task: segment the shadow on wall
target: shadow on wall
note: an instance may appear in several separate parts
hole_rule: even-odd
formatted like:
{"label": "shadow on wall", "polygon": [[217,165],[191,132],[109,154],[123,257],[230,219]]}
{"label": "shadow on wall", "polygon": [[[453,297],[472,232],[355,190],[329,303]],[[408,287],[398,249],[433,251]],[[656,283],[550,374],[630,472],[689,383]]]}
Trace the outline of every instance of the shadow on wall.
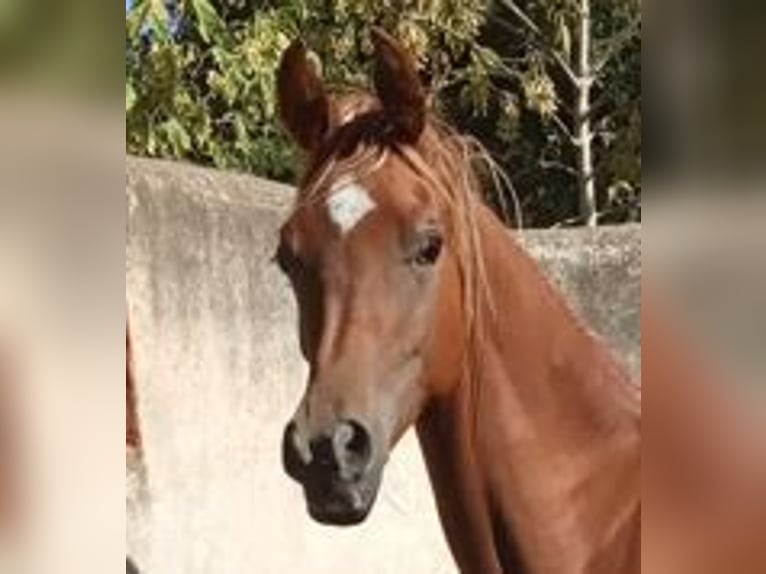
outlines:
{"label": "shadow on wall", "polygon": [[[130,350],[130,335],[129,328],[126,328],[126,447],[128,450],[133,449],[138,449],[140,444],[135,404],[135,387],[132,374],[132,358]],[[126,560],[126,574],[139,574],[139,571],[129,556]]]}
{"label": "shadow on wall", "polygon": [[136,410],[135,387],[133,375],[133,370],[129,326],[126,329],[126,448],[140,450],[140,437],[138,420]]}

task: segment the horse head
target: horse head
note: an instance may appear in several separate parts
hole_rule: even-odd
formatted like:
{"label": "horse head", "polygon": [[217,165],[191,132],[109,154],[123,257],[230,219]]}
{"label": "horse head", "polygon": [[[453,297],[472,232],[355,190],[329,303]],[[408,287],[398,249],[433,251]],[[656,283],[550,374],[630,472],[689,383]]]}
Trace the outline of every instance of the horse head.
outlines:
{"label": "horse head", "polygon": [[310,514],[320,522],[339,525],[362,522],[373,505],[387,458],[402,434],[416,421],[431,396],[449,391],[462,370],[467,317],[463,306],[470,267],[465,261],[471,242],[462,223],[474,200],[453,191],[472,176],[464,160],[428,115],[425,91],[410,55],[383,31],[373,29],[374,61],[374,94],[329,95],[300,41],[292,44],[284,53],[278,74],[279,102],[283,124],[306,156],[309,168],[299,189],[296,207],[281,229],[276,260],[291,282],[298,306],[301,350],[310,367],[306,391],[284,434],[283,456],[285,471],[303,486]]}

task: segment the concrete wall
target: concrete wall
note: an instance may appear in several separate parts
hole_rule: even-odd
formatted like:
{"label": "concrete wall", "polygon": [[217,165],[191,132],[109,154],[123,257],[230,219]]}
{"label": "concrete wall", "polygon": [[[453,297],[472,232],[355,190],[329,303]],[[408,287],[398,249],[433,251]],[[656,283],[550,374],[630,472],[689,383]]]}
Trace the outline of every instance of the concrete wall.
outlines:
{"label": "concrete wall", "polygon": [[[437,521],[415,437],[408,435],[389,463],[379,501],[368,522],[354,529],[330,529],[313,524],[306,515],[300,490],[283,475],[279,458],[282,427],[296,405],[303,388],[305,369],[298,352],[294,309],[286,281],[269,260],[274,251],[277,228],[290,206],[291,189],[262,180],[167,163],[129,159],[127,169],[128,230],[126,278],[146,482],[143,486],[134,474],[129,484],[128,549],[145,572],[296,574],[346,571],[373,574],[431,574],[455,572]],[[636,228],[590,232],[527,233],[524,240],[605,336],[609,337],[637,375],[639,362],[640,229]]]}

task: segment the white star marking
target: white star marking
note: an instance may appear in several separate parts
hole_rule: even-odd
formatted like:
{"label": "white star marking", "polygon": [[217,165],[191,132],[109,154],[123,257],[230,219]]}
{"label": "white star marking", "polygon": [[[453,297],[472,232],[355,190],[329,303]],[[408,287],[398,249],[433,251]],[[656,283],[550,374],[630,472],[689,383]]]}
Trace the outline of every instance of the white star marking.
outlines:
{"label": "white star marking", "polygon": [[352,180],[341,180],[333,186],[326,202],[330,219],[340,229],[342,234],[348,233],[370,212],[376,208],[376,204],[367,189]]}

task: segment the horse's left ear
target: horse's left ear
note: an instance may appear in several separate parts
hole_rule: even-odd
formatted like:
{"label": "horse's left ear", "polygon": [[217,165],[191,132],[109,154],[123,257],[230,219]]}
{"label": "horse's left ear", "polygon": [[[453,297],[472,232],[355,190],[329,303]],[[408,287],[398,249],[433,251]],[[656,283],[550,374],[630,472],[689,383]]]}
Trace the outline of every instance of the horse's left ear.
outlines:
{"label": "horse's left ear", "polygon": [[329,98],[316,68],[310,60],[306,49],[301,40],[295,40],[283,53],[277,74],[277,91],[279,111],[283,125],[299,146],[305,151],[310,153],[315,151],[328,131],[329,123]]}
{"label": "horse's left ear", "polygon": [[424,128],[426,117],[426,97],[425,90],[418,76],[414,59],[397,41],[380,28],[372,28],[371,35],[374,51],[374,81],[376,92],[386,115],[394,127],[396,137],[406,143],[416,143]]}

